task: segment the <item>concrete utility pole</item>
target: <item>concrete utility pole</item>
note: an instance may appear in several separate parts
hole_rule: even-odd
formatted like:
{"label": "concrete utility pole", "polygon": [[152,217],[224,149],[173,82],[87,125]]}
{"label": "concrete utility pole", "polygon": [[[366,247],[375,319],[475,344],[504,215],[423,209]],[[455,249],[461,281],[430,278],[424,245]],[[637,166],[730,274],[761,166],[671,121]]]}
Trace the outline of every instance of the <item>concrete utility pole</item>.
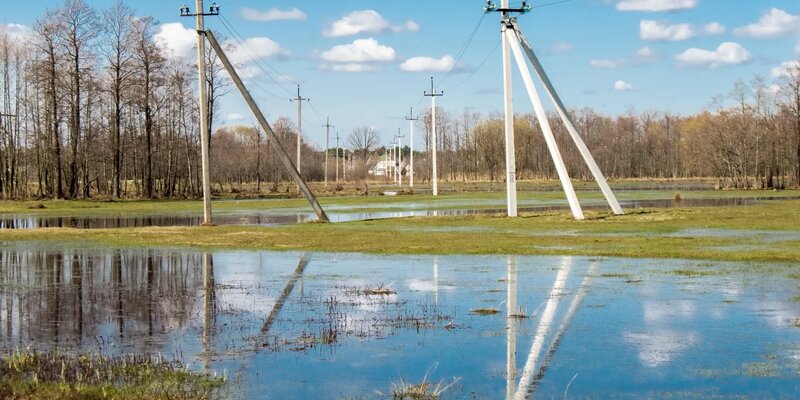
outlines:
{"label": "concrete utility pole", "polygon": [[335,160],[335,177],[337,185],[339,181],[339,165],[338,161],[339,157],[339,141],[340,139],[338,131],[336,133],[336,139]]}
{"label": "concrete utility pole", "polygon": [[[506,178],[507,188],[507,213],[509,217],[518,217],[516,177],[515,143],[514,122],[514,117],[512,95],[512,69],[510,49],[508,39],[505,34],[508,24],[510,16],[509,12],[502,12],[501,30],[502,42],[504,96],[505,128]],[[509,0],[502,0],[501,4],[506,10],[509,6]]]}
{"label": "concrete utility pole", "polygon": [[327,117],[326,124],[322,126],[326,128],[326,140],[325,153],[324,184],[326,188],[328,185],[328,164],[329,142],[329,134],[330,128],[335,126],[330,125],[330,119],[331,118]]}
{"label": "concrete utility pole", "polygon": [[414,121],[416,121],[420,118],[413,116],[413,108],[411,108],[409,116],[405,119],[409,121],[410,141],[410,152],[409,175],[409,186],[413,189],[414,183]]}
{"label": "concrete utility pole", "polygon": [[329,219],[314,195],[292,162],[290,157],[281,143],[277,140],[277,136],[269,124],[247,89],[219,43],[211,31],[206,31],[205,34],[209,41],[229,75],[253,113],[262,129],[265,131],[269,139],[274,142],[274,149],[291,176],[314,210],[319,220],[323,222],[329,222]]}
{"label": "concrete utility pole", "polygon": [[398,133],[395,137],[396,141],[397,141],[396,145],[397,149],[397,164],[396,162],[397,170],[397,174],[396,179],[398,184],[402,187],[402,162],[403,160],[402,155],[401,138],[404,138],[405,136],[401,134],[399,127],[398,129]]}
{"label": "concrete utility pole", "polygon": [[296,167],[299,173],[301,170],[301,157],[302,135],[302,101],[309,101],[311,99],[302,97],[300,91],[300,86],[298,83],[297,88],[297,97],[289,100],[297,103],[297,148]]}
{"label": "concrete utility pole", "polygon": [[200,117],[201,154],[202,172],[202,179],[204,206],[204,221],[203,225],[212,225],[210,174],[209,147],[210,133],[208,123],[208,104],[205,56],[204,16],[214,16],[219,15],[219,8],[215,2],[211,5],[208,13],[203,12],[204,7],[203,0],[196,0],[196,14],[191,14],[188,6],[184,6],[180,9],[182,17],[196,17],[196,29],[198,36],[197,40],[198,44],[198,58]]}
{"label": "concrete utility pole", "polygon": [[437,149],[436,118],[436,97],[440,97],[444,95],[444,92],[436,93],[434,86],[434,78],[431,76],[431,93],[424,92],[424,96],[431,97],[432,105],[432,114],[431,121],[432,129],[431,148],[432,170],[432,192],[433,196],[438,196],[438,187],[437,164]]}

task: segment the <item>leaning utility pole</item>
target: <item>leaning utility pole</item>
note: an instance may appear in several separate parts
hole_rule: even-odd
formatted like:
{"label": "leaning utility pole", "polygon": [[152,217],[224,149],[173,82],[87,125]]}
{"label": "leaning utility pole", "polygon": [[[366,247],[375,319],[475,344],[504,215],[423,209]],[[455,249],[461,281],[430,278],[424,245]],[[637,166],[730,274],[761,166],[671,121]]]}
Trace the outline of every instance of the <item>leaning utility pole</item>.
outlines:
{"label": "leaning utility pole", "polygon": [[413,116],[413,108],[411,108],[409,116],[405,119],[409,121],[410,131],[410,153],[409,176],[409,186],[413,189],[414,183],[414,121],[416,121],[420,118]]}
{"label": "leaning utility pole", "polygon": [[297,103],[297,146],[296,167],[299,173],[301,170],[301,157],[302,135],[302,102],[311,100],[308,98],[302,98],[300,90],[300,86],[298,83],[297,88],[297,97],[289,100]]}
{"label": "leaning utility pole", "polygon": [[431,93],[424,92],[424,96],[431,97],[432,105],[432,111],[431,122],[432,128],[431,149],[432,171],[432,175],[431,179],[432,183],[432,192],[433,196],[438,196],[438,187],[437,164],[437,146],[436,123],[436,97],[440,97],[444,95],[444,92],[436,93],[434,86],[434,78],[431,76]]}
{"label": "leaning utility pole", "polygon": [[305,196],[314,210],[319,220],[323,222],[329,222],[329,219],[311,190],[303,179],[298,170],[293,164],[290,157],[276,135],[257,105],[219,43],[212,32],[209,30],[204,32],[209,41],[229,75],[253,113],[261,127],[265,131],[268,136],[270,141],[274,142],[273,148],[301,191]]}
{"label": "leaning utility pole", "polygon": [[327,117],[326,124],[322,126],[326,128],[326,139],[325,154],[324,183],[326,188],[328,185],[328,166],[329,144],[329,134],[330,128],[335,126],[330,125],[330,119],[331,118]]}
{"label": "leaning utility pole", "polygon": [[196,13],[191,14],[188,6],[183,6],[180,10],[181,17],[196,17],[196,25],[198,49],[198,58],[199,88],[200,124],[201,152],[204,220],[203,225],[212,225],[209,149],[210,133],[208,123],[208,104],[205,53],[204,22],[204,16],[214,16],[219,15],[219,8],[215,2],[210,7],[209,13],[204,13],[203,0],[196,0]]}

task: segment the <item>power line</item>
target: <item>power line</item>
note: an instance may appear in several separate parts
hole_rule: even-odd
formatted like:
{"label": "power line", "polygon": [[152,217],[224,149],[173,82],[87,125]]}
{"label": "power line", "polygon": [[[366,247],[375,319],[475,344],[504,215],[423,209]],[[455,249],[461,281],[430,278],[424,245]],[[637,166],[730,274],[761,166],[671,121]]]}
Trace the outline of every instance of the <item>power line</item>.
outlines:
{"label": "power line", "polygon": [[474,40],[486,16],[484,12],[465,42],[456,54],[453,67],[441,81],[440,84],[443,84],[452,74],[456,69],[457,64],[465,54]]}
{"label": "power line", "polygon": [[497,43],[490,52],[476,68],[463,80],[457,84],[448,89],[448,91],[452,91],[458,88],[471,79],[485,64],[494,54],[500,46],[503,41],[498,41]]}

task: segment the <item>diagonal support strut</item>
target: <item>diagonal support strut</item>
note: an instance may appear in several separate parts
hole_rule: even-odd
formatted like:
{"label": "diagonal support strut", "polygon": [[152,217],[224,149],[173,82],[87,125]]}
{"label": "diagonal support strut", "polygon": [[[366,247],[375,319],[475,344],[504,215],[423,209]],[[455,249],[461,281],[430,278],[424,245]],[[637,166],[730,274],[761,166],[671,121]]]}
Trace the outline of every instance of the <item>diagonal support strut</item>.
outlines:
{"label": "diagonal support strut", "polygon": [[230,76],[241,93],[260,125],[264,130],[275,145],[275,149],[279,157],[294,180],[311,205],[319,220],[323,222],[329,222],[329,219],[309,187],[303,179],[283,146],[277,138],[274,132],[247,89],[236,71],[215,37],[210,30],[206,30],[205,34]]}

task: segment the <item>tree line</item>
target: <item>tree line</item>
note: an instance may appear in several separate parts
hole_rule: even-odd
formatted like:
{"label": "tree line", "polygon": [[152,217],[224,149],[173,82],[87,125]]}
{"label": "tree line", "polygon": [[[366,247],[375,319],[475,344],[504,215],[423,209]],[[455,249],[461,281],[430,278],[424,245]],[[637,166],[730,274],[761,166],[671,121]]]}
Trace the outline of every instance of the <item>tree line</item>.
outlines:
{"label": "tree line", "polygon": [[[120,0],[107,9],[94,9],[83,0],[65,0],[60,7],[46,11],[25,36],[0,29],[0,197],[9,199],[119,197],[138,198],[198,197],[201,193],[200,134],[210,135],[212,183],[218,191],[254,183],[257,190],[275,190],[290,178],[273,152],[274,144],[255,126],[235,126],[215,128],[215,113],[230,84],[213,50],[207,49],[207,86],[209,94],[209,132],[199,132],[199,110],[196,92],[196,65],[166,52],[156,39],[157,22],[152,17],[142,17]],[[689,116],[658,112],[632,112],[618,116],[605,116],[589,108],[571,111],[573,120],[604,173],[611,179],[715,177],[722,186],[745,188],[781,188],[800,185],[800,62],[791,65],[775,85],[761,78],[735,84],[728,97],[716,99],[708,110]],[[440,180],[501,180],[505,179],[503,115],[471,112],[453,113],[439,108],[437,118]],[[341,168],[340,177],[356,181],[370,178],[369,172],[384,150],[377,129],[360,126],[345,136],[338,151],[304,145],[302,173],[307,180],[318,181],[325,179],[325,151],[329,152],[328,180],[334,179],[335,166]],[[518,179],[552,179],[557,176],[537,121],[532,114],[518,114],[515,119]],[[559,117],[549,116],[565,160],[574,178],[591,178]],[[428,179],[431,120],[430,109],[419,122],[425,144],[415,155],[415,174],[418,180]],[[279,116],[272,123],[280,143],[292,150],[298,134],[291,119]]]}

